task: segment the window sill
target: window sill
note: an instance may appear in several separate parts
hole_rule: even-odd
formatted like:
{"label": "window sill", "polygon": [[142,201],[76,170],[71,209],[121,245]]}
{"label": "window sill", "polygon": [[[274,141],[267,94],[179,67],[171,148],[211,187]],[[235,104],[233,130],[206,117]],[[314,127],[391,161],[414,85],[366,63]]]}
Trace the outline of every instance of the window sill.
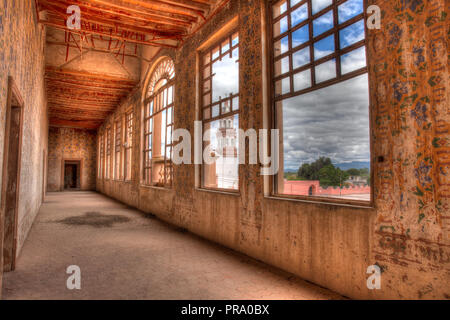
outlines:
{"label": "window sill", "polygon": [[316,197],[306,198],[308,197],[292,197],[280,195],[271,195],[269,196],[264,196],[265,199],[272,200],[277,200],[297,202],[313,204],[322,205],[339,206],[353,208],[363,209],[367,210],[371,210],[375,209],[372,201],[368,202],[363,201],[345,200],[338,200],[330,198],[325,198],[321,199]]}
{"label": "window sill", "polygon": [[228,191],[215,189],[199,188],[195,188],[195,191],[201,192],[214,193],[218,194],[227,195],[233,196],[240,197],[240,192],[238,191]]}

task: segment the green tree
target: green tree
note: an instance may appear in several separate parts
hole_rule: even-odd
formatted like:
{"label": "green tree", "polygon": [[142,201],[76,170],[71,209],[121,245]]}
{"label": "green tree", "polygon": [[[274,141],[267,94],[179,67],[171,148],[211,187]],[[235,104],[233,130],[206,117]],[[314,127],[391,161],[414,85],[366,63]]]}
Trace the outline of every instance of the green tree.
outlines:
{"label": "green tree", "polygon": [[344,185],[344,181],[348,179],[349,175],[347,172],[343,171],[340,169],[335,167],[331,164],[324,167],[319,171],[319,177],[320,185],[324,187],[333,186],[333,187],[338,186],[342,186]]}
{"label": "green tree", "polygon": [[327,166],[332,166],[334,167],[332,163],[330,158],[322,157],[319,158],[319,159],[314,162],[310,164],[306,163],[301,166],[298,171],[298,177],[305,180],[319,180],[319,173],[321,169]]}
{"label": "green tree", "polygon": [[352,169],[348,169],[347,172],[350,176],[358,176],[362,173],[361,172],[359,169],[351,168]]}

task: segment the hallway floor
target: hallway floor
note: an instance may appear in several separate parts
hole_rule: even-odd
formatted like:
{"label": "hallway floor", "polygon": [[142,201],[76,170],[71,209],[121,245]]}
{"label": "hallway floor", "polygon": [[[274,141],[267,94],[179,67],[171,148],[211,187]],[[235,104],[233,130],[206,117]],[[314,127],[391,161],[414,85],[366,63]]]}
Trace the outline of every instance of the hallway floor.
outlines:
{"label": "hallway floor", "polygon": [[[3,299],[297,299],[342,299],[339,295],[296,278],[283,272],[186,232],[182,232],[171,226],[154,218],[94,192],[67,192],[48,194],[18,260],[16,271],[4,275]],[[81,269],[81,290],[68,290],[66,286],[66,267],[77,264]]]}

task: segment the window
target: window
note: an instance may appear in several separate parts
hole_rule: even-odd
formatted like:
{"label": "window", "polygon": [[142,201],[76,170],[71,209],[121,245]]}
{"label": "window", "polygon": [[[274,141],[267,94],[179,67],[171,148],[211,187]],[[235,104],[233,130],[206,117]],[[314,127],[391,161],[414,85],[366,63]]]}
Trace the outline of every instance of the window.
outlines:
{"label": "window", "polygon": [[125,180],[129,182],[132,178],[132,159],[133,137],[133,122],[134,120],[132,111],[129,111],[125,116],[126,125],[125,132],[124,155],[124,168]]}
{"label": "window", "polygon": [[118,180],[122,179],[122,174],[121,170],[122,160],[121,158],[122,154],[122,120],[120,119],[115,122],[115,146],[114,151],[115,149],[114,156],[114,180]]}
{"label": "window", "polygon": [[274,126],[280,130],[280,169],[274,184],[275,194],[299,196],[308,196],[370,201],[371,190],[370,183],[369,88],[366,61],[366,50],[364,8],[364,0],[284,0],[271,2],[272,22],[272,42],[274,119]]}
{"label": "window", "polygon": [[105,146],[105,142],[103,134],[102,133],[99,137],[99,155],[98,160],[99,158],[98,171],[98,178],[101,179],[103,178],[104,159]]}
{"label": "window", "polygon": [[156,67],[151,76],[144,104],[143,123],[144,130],[143,171],[143,184],[163,187],[170,187],[172,183],[173,170],[172,163],[172,141],[174,110],[174,82],[175,72],[173,62],[170,58],[164,58]]}
{"label": "window", "polygon": [[106,135],[105,140],[106,138],[106,156],[105,175],[105,179],[110,179],[111,169],[111,158],[112,154],[111,145],[111,129],[109,126],[106,131]]}
{"label": "window", "polygon": [[239,121],[239,36],[237,32],[232,32],[209,50],[202,53],[202,86],[201,90],[202,94],[201,105],[203,125],[203,131],[205,138],[204,151],[211,158],[202,165],[202,188],[239,190],[239,166],[238,151],[239,143],[238,139]]}

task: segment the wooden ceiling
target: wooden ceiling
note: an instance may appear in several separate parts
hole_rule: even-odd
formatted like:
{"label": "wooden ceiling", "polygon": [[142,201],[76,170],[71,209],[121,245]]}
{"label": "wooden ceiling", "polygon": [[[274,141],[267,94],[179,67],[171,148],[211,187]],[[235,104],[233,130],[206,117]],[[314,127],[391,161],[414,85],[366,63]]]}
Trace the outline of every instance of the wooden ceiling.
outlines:
{"label": "wooden ceiling", "polygon": [[[109,70],[85,67],[90,63],[81,61],[87,55],[99,54],[98,61],[104,61],[105,55],[120,62],[114,68],[126,70],[126,59],[134,59],[138,62],[140,49],[144,46],[176,48],[212,15],[231,0],[59,0],[35,0],[39,22],[53,30],[52,35],[62,33],[57,42],[53,36],[47,40],[47,51],[53,50],[51,54],[47,53],[47,64],[45,76],[49,109],[50,125],[94,129],[98,128],[120,103],[139,83],[139,78],[133,74],[121,77],[109,67]],[[67,19],[71,16],[67,12],[67,8],[73,5],[79,6],[81,13],[81,29],[73,30],[67,27]],[[53,63],[56,50],[58,53],[58,63]],[[73,61],[79,63],[74,65]]]}
{"label": "wooden ceiling", "polygon": [[56,126],[67,126],[84,128],[89,129],[96,129],[101,125],[108,115],[112,113],[119,104],[122,99],[127,96],[137,83],[128,79],[88,73],[86,72],[63,70],[57,68],[47,67],[45,77],[48,98],[50,124]]}
{"label": "wooden ceiling", "polygon": [[[213,6],[219,1],[215,0],[68,0],[35,0],[39,12],[43,11],[47,12],[46,19],[40,19],[40,23],[56,28],[86,35],[93,35],[146,45],[177,47],[183,39],[191,33],[195,26],[206,20]],[[65,22],[68,17],[67,8],[72,5],[80,6],[81,13],[81,30],[69,30]]]}

